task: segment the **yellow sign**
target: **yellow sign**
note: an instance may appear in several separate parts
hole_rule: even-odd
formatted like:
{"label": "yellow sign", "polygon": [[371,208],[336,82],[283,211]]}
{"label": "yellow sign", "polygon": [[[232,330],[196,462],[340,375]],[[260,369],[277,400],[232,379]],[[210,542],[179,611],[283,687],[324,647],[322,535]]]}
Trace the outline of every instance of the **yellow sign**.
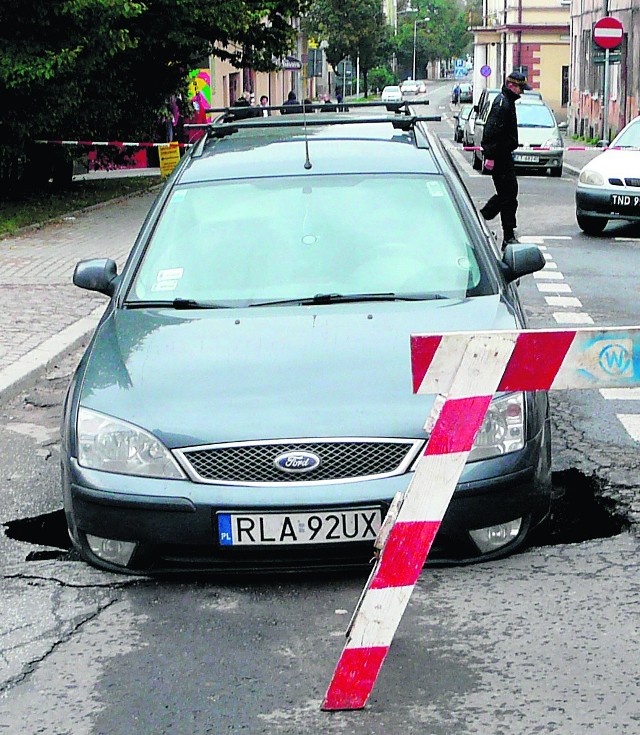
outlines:
{"label": "yellow sign", "polygon": [[159,146],[158,149],[161,174],[163,176],[168,176],[173,170],[180,160],[180,148],[178,142],[172,142],[164,146]]}

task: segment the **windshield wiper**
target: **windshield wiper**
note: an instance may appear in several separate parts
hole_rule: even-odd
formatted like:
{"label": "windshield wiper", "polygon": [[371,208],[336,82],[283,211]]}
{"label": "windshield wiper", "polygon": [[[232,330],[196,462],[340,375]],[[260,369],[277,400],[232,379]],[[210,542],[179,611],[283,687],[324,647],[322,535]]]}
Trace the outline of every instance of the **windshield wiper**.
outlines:
{"label": "windshield wiper", "polygon": [[198,301],[191,299],[176,298],[171,301],[151,301],[125,302],[124,306],[129,309],[142,308],[171,308],[179,310],[208,309],[231,308],[226,304],[215,302]]}
{"label": "windshield wiper", "polygon": [[312,297],[305,297],[271,301],[257,302],[249,305],[254,307],[292,304],[305,305],[318,305],[338,303],[379,301],[416,301],[442,299],[448,298],[441,294],[433,293],[429,293],[410,295],[397,295],[391,292],[386,293],[374,293],[340,294],[336,293],[318,294]]}

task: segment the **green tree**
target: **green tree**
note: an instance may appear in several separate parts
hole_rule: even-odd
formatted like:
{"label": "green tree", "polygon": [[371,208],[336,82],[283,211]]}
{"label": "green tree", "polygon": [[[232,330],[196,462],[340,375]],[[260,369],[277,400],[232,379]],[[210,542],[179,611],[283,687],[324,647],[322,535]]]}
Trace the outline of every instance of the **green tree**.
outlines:
{"label": "green tree", "polygon": [[415,26],[416,50],[416,75],[419,79],[427,64],[440,59],[447,60],[462,55],[471,48],[472,36],[467,30],[469,23],[469,10],[456,0],[417,0],[410,10],[404,9],[399,14],[398,33],[394,40],[394,46],[399,68],[402,72],[401,77],[412,75],[414,36],[414,21],[429,18],[428,22],[422,22]]}
{"label": "green tree", "polygon": [[392,52],[391,38],[388,24],[385,21],[380,0],[312,0],[304,20],[304,27],[307,33],[327,42],[326,55],[330,64],[335,68],[340,61],[349,55],[355,67],[358,57],[364,82],[364,95],[368,90],[368,71],[387,60]]}
{"label": "green tree", "polygon": [[0,180],[15,179],[32,141],[40,138],[145,140],[155,129],[159,114],[169,96],[183,89],[188,72],[211,54],[232,60],[236,65],[263,70],[273,69],[274,60],[293,48],[295,33],[289,19],[300,14],[308,0],[71,0],[1,0],[0,15]]}

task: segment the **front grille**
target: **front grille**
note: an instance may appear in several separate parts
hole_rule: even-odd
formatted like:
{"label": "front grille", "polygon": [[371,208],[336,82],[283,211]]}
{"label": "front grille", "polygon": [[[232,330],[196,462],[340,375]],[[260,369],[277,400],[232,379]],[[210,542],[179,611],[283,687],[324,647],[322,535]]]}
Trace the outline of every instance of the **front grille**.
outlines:
{"label": "front grille", "polygon": [[634,187],[640,187],[640,178],[625,178],[625,182],[627,186]]}
{"label": "front grille", "polygon": [[[343,440],[264,442],[253,442],[242,444],[222,444],[176,450],[195,482],[223,484],[270,484],[313,483],[345,481],[400,474],[405,472],[423,444],[423,440],[395,440],[349,439]],[[284,452],[312,452],[320,458],[320,466],[304,473],[286,473],[276,467],[274,460]]]}

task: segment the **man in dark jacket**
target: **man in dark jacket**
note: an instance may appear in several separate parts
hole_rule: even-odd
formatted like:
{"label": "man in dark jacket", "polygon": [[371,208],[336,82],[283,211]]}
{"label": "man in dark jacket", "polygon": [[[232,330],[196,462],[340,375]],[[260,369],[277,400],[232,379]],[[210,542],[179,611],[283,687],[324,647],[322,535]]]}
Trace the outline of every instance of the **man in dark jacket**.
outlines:
{"label": "man in dark jacket", "polygon": [[519,146],[515,103],[525,89],[529,88],[525,74],[514,71],[507,78],[500,93],[494,100],[485,125],[481,144],[484,160],[484,168],[491,173],[496,193],[479,211],[486,220],[491,220],[500,212],[503,231],[502,250],[509,244],[519,242],[515,236],[518,186],[512,153]]}

